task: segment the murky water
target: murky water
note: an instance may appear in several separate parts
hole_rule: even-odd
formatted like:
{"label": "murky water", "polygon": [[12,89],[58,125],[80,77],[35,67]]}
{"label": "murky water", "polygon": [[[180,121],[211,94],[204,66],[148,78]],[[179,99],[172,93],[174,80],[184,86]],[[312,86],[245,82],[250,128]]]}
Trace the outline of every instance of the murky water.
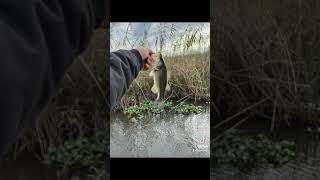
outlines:
{"label": "murky water", "polygon": [[211,167],[211,171],[210,179],[219,180],[316,180],[320,179],[320,134],[307,132],[305,129],[288,128],[284,129],[278,129],[275,134],[276,139],[288,139],[296,142],[297,146],[297,152],[298,154],[296,159],[280,167],[262,166],[258,166],[257,168],[248,170],[242,170],[228,166],[219,166]]}
{"label": "murky water", "polygon": [[110,130],[110,156],[113,157],[210,157],[210,141],[209,143],[210,135],[210,116],[209,109],[203,112],[198,114],[185,115],[170,113],[158,115],[149,114],[145,118],[133,122],[121,113],[116,113],[111,115]]}

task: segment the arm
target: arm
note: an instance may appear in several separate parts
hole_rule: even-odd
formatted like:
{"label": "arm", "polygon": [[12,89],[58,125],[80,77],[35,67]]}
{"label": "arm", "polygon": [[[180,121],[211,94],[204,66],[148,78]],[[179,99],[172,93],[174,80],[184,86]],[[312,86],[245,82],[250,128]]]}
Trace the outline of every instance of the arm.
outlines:
{"label": "arm", "polygon": [[95,21],[101,19],[101,17],[95,17],[95,12],[99,4],[100,0],[45,0],[26,0],[22,1],[16,0],[1,0],[0,5],[0,84],[0,157],[11,141],[12,143],[22,130],[33,121],[48,102],[50,98],[57,90],[60,82],[66,70],[72,63],[74,58],[87,47],[90,38],[96,24],[101,23]]}
{"label": "arm", "polygon": [[116,104],[127,91],[129,87],[132,82],[137,76],[139,72],[143,67],[143,63],[142,58],[140,54],[137,50],[134,49],[129,51],[127,50],[120,50],[113,52],[110,53],[110,109],[112,110]]}

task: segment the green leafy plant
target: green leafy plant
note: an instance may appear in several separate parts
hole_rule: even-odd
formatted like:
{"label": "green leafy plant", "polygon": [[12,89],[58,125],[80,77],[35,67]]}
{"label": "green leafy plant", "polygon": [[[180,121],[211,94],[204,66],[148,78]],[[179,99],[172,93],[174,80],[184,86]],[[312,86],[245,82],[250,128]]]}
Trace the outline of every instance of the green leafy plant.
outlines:
{"label": "green leafy plant", "polygon": [[166,110],[173,110],[178,113],[188,114],[191,113],[199,113],[203,111],[204,110],[202,106],[197,106],[190,104],[185,104],[183,103],[175,107],[173,107],[173,102],[171,101],[167,101],[162,105],[164,106],[159,106],[158,104],[153,102],[149,100],[147,100],[137,105],[131,106],[127,108],[125,108],[124,113],[128,115],[131,118],[143,118],[146,113],[159,114],[165,111]]}
{"label": "green leafy plant", "polygon": [[185,114],[188,113],[199,113],[204,111],[203,107],[201,106],[197,106],[190,104],[181,104],[175,108],[175,110],[176,112]]}
{"label": "green leafy plant", "polygon": [[[158,114],[162,112],[164,110],[158,106],[154,103],[151,101],[147,100],[137,105],[131,106],[125,109],[124,112],[126,114],[130,117],[135,117],[142,118],[145,113],[150,112],[154,114]],[[165,107],[167,106],[168,108],[168,104],[166,105],[165,103]]]}
{"label": "green leafy plant", "polygon": [[66,141],[63,144],[56,146],[51,145],[48,150],[48,152],[45,156],[45,160],[44,161],[48,166],[60,169],[67,169],[75,171],[79,171],[93,169],[103,169],[107,157],[108,145],[106,136],[102,134],[98,134],[98,137],[92,138],[82,138]]}
{"label": "green leafy plant", "polygon": [[242,136],[235,131],[226,134],[223,139],[213,144],[211,151],[212,151],[212,156],[215,162],[224,164],[224,163],[241,166],[242,164],[251,165],[262,163],[263,164],[281,165],[291,160],[295,157],[295,149],[296,147],[294,142],[284,140],[279,142],[274,142],[264,135],[261,134],[253,136]]}

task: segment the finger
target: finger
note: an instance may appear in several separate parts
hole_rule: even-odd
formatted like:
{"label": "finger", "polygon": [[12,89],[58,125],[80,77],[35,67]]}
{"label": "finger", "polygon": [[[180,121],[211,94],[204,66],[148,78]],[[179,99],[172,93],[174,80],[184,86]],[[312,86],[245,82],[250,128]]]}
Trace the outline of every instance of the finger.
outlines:
{"label": "finger", "polygon": [[148,61],[149,57],[146,57],[143,62],[145,65]]}
{"label": "finger", "polygon": [[155,59],[155,56],[153,55],[151,55],[149,59],[152,61],[156,60]]}
{"label": "finger", "polygon": [[153,59],[152,58],[150,63],[151,65],[155,64],[155,60]]}
{"label": "finger", "polygon": [[153,62],[154,61],[156,60],[156,56],[154,54],[152,57]]}
{"label": "finger", "polygon": [[144,67],[147,71],[150,67],[150,65],[149,64],[145,64]]}
{"label": "finger", "polygon": [[146,61],[148,61],[146,60],[150,58],[150,54],[147,53],[147,52],[144,54],[145,60]]}
{"label": "finger", "polygon": [[145,60],[145,63],[150,63],[152,61],[152,57],[148,56]]}
{"label": "finger", "polygon": [[152,58],[148,58],[146,62],[148,64],[152,64]]}
{"label": "finger", "polygon": [[145,64],[149,64],[150,61],[148,57],[145,61]]}

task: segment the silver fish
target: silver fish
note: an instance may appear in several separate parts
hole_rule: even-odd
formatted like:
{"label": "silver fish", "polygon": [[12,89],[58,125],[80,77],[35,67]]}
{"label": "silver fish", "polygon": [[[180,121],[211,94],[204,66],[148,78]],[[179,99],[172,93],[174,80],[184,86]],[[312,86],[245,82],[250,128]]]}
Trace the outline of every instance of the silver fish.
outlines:
{"label": "silver fish", "polygon": [[165,91],[169,91],[170,90],[170,86],[168,84],[168,78],[167,69],[163,58],[161,53],[160,52],[160,57],[158,62],[155,68],[150,72],[150,76],[153,77],[154,83],[152,88],[151,89],[152,92],[157,95],[156,101],[160,101],[161,102],[165,100]]}

